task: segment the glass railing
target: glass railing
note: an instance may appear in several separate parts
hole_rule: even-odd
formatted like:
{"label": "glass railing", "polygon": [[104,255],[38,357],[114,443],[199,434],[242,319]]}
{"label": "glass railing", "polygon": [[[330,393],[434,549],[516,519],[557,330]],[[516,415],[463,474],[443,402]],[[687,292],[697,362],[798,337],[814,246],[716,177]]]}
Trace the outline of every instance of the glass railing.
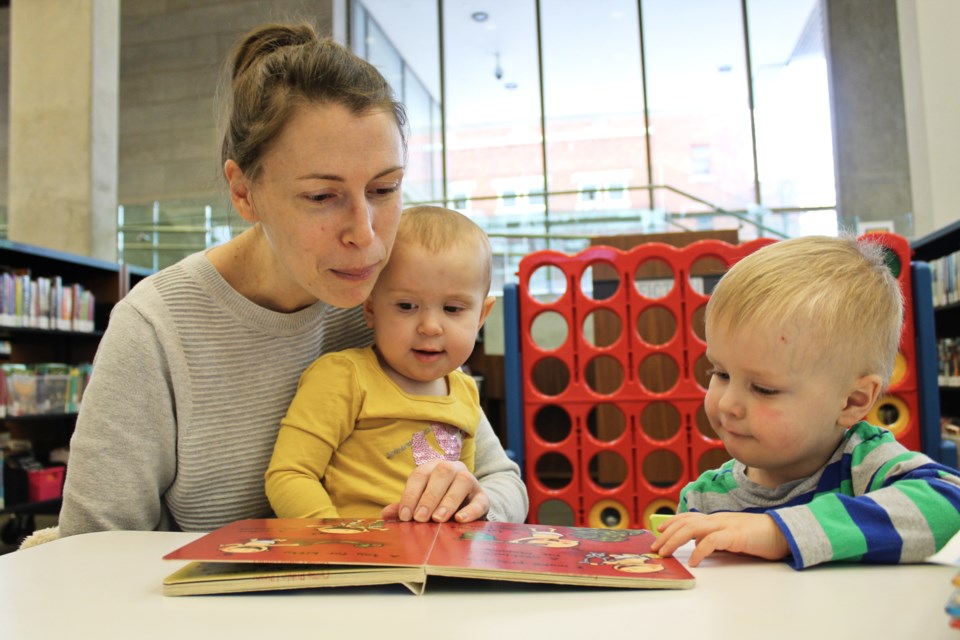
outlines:
{"label": "glass railing", "polygon": [[[632,193],[667,193],[675,210],[645,207],[616,206],[615,198],[597,198],[606,204],[600,208],[591,207],[590,201],[600,193],[578,191],[549,193],[544,197],[528,196],[519,206],[498,196],[478,197],[447,203],[470,216],[488,232],[494,252],[493,292],[500,292],[505,283],[515,282],[519,261],[530,252],[547,249],[573,253],[586,248],[594,236],[735,229],[741,241],[762,237],[784,238],[813,233],[837,234],[836,210],[825,208],[769,209],[751,207],[736,211],[722,209],[693,195],[665,185],[652,185],[623,189]],[[188,255],[227,240],[246,228],[247,224],[232,209],[228,201],[178,200],[137,205],[124,205],[118,208],[118,255],[121,262],[158,270]],[[656,203],[658,198],[634,198]],[[444,204],[435,201],[406,204]]]}
{"label": "glass railing", "polygon": [[122,205],[118,206],[117,232],[118,260],[123,263],[145,267],[155,270],[168,266],[191,254],[230,239],[247,227],[247,223],[237,215],[228,201],[194,200],[157,201],[146,204]]}

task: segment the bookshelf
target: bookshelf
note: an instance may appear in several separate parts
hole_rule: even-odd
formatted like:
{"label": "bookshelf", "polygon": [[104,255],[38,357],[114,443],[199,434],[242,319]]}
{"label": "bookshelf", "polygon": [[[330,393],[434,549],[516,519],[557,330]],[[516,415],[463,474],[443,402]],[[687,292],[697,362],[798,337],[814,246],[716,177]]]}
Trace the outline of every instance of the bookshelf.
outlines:
{"label": "bookshelf", "polygon": [[[960,221],[958,221],[911,242],[915,260],[929,262],[934,280],[934,311],[937,342],[943,346],[947,340],[956,344],[960,339],[960,293],[955,269],[960,262]],[[949,380],[949,372],[941,373],[939,388],[941,414],[960,420],[960,387]]]}
{"label": "bookshelf", "polygon": [[[91,363],[113,307],[135,283],[150,274],[149,270],[0,239],[0,270],[6,272],[29,273],[30,278],[60,278],[65,286],[77,284],[94,295],[91,330],[76,330],[72,328],[42,328],[31,326],[0,326],[0,341],[9,347],[0,354],[0,363],[34,365],[41,363],[60,363],[70,366]],[[68,448],[77,415],[73,412],[54,410],[47,413],[28,415],[12,415],[7,411],[0,419],[0,431],[12,439],[31,442],[34,457],[45,466],[50,464],[51,452]],[[32,531],[35,515],[54,515],[59,512],[60,498],[31,501],[25,489],[22,476],[14,479],[16,471],[7,468],[9,460],[4,460],[4,504],[0,511],[0,541],[8,545],[15,544],[18,539]]]}

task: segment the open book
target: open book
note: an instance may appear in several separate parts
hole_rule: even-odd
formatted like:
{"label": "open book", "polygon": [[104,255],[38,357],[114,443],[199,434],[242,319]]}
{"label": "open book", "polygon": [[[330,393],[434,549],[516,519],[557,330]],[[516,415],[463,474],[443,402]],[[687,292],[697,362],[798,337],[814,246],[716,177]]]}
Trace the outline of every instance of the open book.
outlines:
{"label": "open book", "polygon": [[416,594],[423,593],[428,575],[507,581],[641,589],[684,589],[694,587],[694,577],[675,558],[662,558],[649,552],[654,535],[646,530],[620,530],[487,522],[435,524],[384,520],[340,519],[263,519],[238,521],[210,533],[164,556],[165,559],[194,561],[164,579],[163,592],[166,596],[403,583]]}

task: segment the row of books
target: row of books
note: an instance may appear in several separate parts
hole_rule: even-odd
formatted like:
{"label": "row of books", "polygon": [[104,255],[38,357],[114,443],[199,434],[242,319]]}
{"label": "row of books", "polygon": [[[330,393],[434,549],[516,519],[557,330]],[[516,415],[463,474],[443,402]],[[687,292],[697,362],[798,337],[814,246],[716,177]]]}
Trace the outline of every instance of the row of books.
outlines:
{"label": "row of books", "polygon": [[960,279],[960,252],[956,252],[928,262],[931,269],[933,292],[933,300],[934,306],[944,306],[960,302],[960,291],[958,291],[958,283]]}
{"label": "row of books", "polygon": [[92,369],[91,364],[70,365],[55,363],[44,364],[0,364],[0,415],[5,416],[18,416],[69,413],[77,412]]}
{"label": "row of books", "polygon": [[0,326],[94,332],[95,296],[80,284],[64,284],[60,276],[34,278],[25,273],[3,272],[0,276]]}
{"label": "row of books", "polygon": [[938,386],[942,386],[960,387],[960,338],[943,338],[938,341]]}

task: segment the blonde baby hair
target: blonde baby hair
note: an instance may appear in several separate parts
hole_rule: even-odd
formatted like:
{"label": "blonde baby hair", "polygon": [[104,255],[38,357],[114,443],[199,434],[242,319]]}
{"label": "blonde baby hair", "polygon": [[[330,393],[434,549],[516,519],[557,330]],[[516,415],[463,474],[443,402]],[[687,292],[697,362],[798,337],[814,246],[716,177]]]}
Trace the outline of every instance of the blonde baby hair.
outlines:
{"label": "blonde baby hair", "polygon": [[492,250],[487,236],[483,229],[468,217],[456,211],[439,206],[420,205],[406,208],[402,214],[398,228],[396,239],[396,245],[413,244],[433,252],[437,252],[454,247],[476,253],[480,263],[482,272],[485,276],[483,295],[487,295],[490,289],[492,265]]}
{"label": "blonde baby hair", "polygon": [[815,340],[808,346],[813,356],[852,367],[854,376],[879,374],[885,385],[889,383],[899,346],[903,320],[903,294],[886,261],[887,250],[876,240],[844,237],[809,236],[781,241],[764,247],[735,264],[721,279],[712,294],[706,309],[706,324],[732,329],[747,328],[756,323],[789,321],[812,332]]}

